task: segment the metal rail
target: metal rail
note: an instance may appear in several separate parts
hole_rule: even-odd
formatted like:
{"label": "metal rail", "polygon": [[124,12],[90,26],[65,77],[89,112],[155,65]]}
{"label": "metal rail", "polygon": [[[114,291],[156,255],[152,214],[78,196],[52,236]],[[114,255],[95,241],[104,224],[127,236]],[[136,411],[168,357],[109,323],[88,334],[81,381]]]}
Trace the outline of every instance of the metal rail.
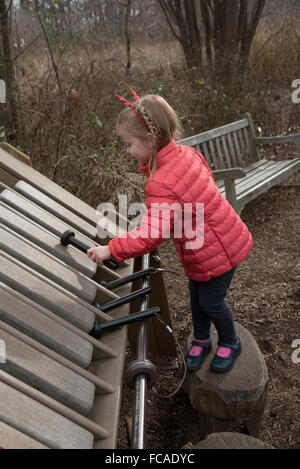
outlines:
{"label": "metal rail", "polygon": [[[147,396],[148,376],[144,373],[139,373],[136,377],[134,383],[134,396],[133,420],[132,443],[132,448],[137,449],[145,449],[146,429],[146,420]],[[139,321],[137,344],[137,359],[143,361],[147,359],[148,346],[147,327],[147,320]],[[142,270],[149,268],[150,260],[149,254],[142,256]],[[140,311],[143,311],[147,309],[148,305],[148,298],[146,294],[141,301]],[[146,277],[142,282],[142,288],[146,288],[148,285],[148,281]]]}

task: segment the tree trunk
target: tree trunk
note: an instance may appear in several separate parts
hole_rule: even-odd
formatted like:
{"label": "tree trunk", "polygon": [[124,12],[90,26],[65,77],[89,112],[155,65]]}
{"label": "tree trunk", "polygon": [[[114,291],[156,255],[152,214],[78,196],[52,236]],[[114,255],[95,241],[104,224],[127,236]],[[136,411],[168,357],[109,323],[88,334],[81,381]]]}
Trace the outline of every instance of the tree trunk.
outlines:
{"label": "tree trunk", "polygon": [[242,30],[241,39],[241,59],[243,64],[246,64],[248,60],[252,43],[257,29],[257,27],[265,5],[265,0],[256,0],[255,6],[252,10],[252,14],[248,25],[247,22],[247,0],[241,0],[241,8],[244,3],[242,11],[246,12],[244,14],[246,18],[244,21],[245,26]]}
{"label": "tree trunk", "polygon": [[241,86],[244,76],[253,39],[265,4],[265,0],[209,0],[158,0],[161,6],[171,30],[176,38],[182,45],[188,69],[197,67],[202,71],[204,65],[200,32],[200,16],[204,33],[203,47],[205,45],[207,68],[210,73],[211,80],[216,84],[222,84],[229,91]]}
{"label": "tree trunk", "polygon": [[198,3],[196,0],[176,0],[172,1],[166,0],[158,0],[163,11],[167,21],[176,39],[181,43],[185,58],[187,69],[193,71],[197,68],[198,70],[202,68],[202,51],[199,18],[200,9],[197,7]]}
{"label": "tree trunk", "polygon": [[9,12],[6,6],[5,0],[0,0],[0,38],[2,47],[0,49],[0,78],[4,80],[6,85],[6,104],[2,105],[4,107],[4,111],[1,115],[0,120],[0,126],[5,126],[6,139],[11,142],[16,142],[17,136],[17,108],[15,96],[15,86],[13,65],[11,56],[8,27],[9,17]]}
{"label": "tree trunk", "polygon": [[197,46],[198,45],[188,46],[187,44],[183,44],[182,46],[183,48],[187,70],[190,71],[194,69],[199,67],[199,65],[201,62],[201,57],[202,51],[201,47]]}
{"label": "tree trunk", "polygon": [[214,75],[217,82],[221,82],[228,92],[230,87],[235,88],[239,82],[240,76],[238,63],[240,58],[238,33],[239,11],[239,2],[236,0],[229,2],[219,2],[219,0],[214,0],[214,8],[215,12],[214,19],[214,40],[215,60]]}
{"label": "tree trunk", "polygon": [[125,17],[125,34],[126,42],[127,62],[126,67],[129,78],[130,78],[131,67],[132,63],[131,52],[131,47],[130,28],[130,24],[131,4],[131,0],[127,0],[126,7],[125,5],[126,10]]}
{"label": "tree trunk", "polygon": [[212,52],[212,42],[211,44],[212,36],[212,31],[211,24],[209,20],[209,9],[208,4],[206,0],[200,0],[201,15],[205,33],[205,41],[206,55],[208,67],[211,68],[212,66],[213,53]]}
{"label": "tree trunk", "polygon": [[35,0],[35,11],[43,33],[47,46],[49,53],[52,65],[56,78],[57,84],[60,92],[62,93],[63,91],[61,83],[59,76],[57,65],[56,65],[52,49],[48,35],[41,15],[39,9],[39,0]]}

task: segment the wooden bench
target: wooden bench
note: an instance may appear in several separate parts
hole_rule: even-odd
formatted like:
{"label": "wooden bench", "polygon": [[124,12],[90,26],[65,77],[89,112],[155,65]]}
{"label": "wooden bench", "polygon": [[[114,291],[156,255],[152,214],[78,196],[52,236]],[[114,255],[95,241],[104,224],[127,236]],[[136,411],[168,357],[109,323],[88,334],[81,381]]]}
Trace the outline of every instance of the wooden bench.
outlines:
{"label": "wooden bench", "polygon": [[297,147],[297,154],[300,156],[300,134],[272,137],[256,137],[251,116],[248,112],[243,119],[227,125],[181,140],[177,143],[184,145],[192,146],[204,156],[214,175],[217,184],[222,194],[239,214],[244,209],[245,204],[281,181],[288,176],[300,169],[300,157],[280,161],[268,160],[260,157],[258,147],[262,144],[295,143]]}

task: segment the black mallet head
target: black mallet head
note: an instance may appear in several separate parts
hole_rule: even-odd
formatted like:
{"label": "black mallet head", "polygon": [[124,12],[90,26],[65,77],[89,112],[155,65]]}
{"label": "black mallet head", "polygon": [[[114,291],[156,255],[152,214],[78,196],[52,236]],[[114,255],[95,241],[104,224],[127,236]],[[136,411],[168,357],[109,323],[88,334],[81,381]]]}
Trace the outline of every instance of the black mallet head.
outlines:
{"label": "black mallet head", "polygon": [[75,233],[70,230],[66,230],[61,236],[60,240],[62,245],[64,246],[68,246],[70,243],[70,239],[71,237],[75,237]]}

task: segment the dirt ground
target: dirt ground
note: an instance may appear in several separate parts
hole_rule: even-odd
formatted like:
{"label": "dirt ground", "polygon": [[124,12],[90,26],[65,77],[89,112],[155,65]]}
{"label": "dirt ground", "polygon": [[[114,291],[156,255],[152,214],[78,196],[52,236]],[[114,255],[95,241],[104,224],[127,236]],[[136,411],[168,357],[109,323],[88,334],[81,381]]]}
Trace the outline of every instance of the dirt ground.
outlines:
{"label": "dirt ground", "polygon": [[[299,285],[300,272],[297,266],[299,247],[299,205],[300,173],[292,176],[248,204],[242,212],[242,218],[252,233],[254,246],[247,260],[240,265],[236,273],[227,296],[227,301],[231,306],[236,320],[253,334],[265,359],[269,375],[268,397],[258,438],[276,448],[300,448],[300,363],[294,363],[291,356],[295,350],[292,345],[296,338],[300,340]],[[147,449],[179,449],[188,442],[195,444],[200,441],[197,425],[197,413],[191,406],[187,395],[182,388],[170,399],[161,399],[150,390],[147,401]],[[182,348],[191,330],[191,323],[187,282],[174,247],[171,241],[167,240],[158,250],[165,265],[180,274],[164,273],[170,309],[172,314],[174,334]],[[118,448],[123,449],[130,448],[130,431],[133,403],[133,392],[124,381]],[[181,366],[178,370],[160,370],[157,385],[160,394],[171,394],[180,382],[183,370]],[[127,363],[131,361],[129,349],[127,355]]]}

